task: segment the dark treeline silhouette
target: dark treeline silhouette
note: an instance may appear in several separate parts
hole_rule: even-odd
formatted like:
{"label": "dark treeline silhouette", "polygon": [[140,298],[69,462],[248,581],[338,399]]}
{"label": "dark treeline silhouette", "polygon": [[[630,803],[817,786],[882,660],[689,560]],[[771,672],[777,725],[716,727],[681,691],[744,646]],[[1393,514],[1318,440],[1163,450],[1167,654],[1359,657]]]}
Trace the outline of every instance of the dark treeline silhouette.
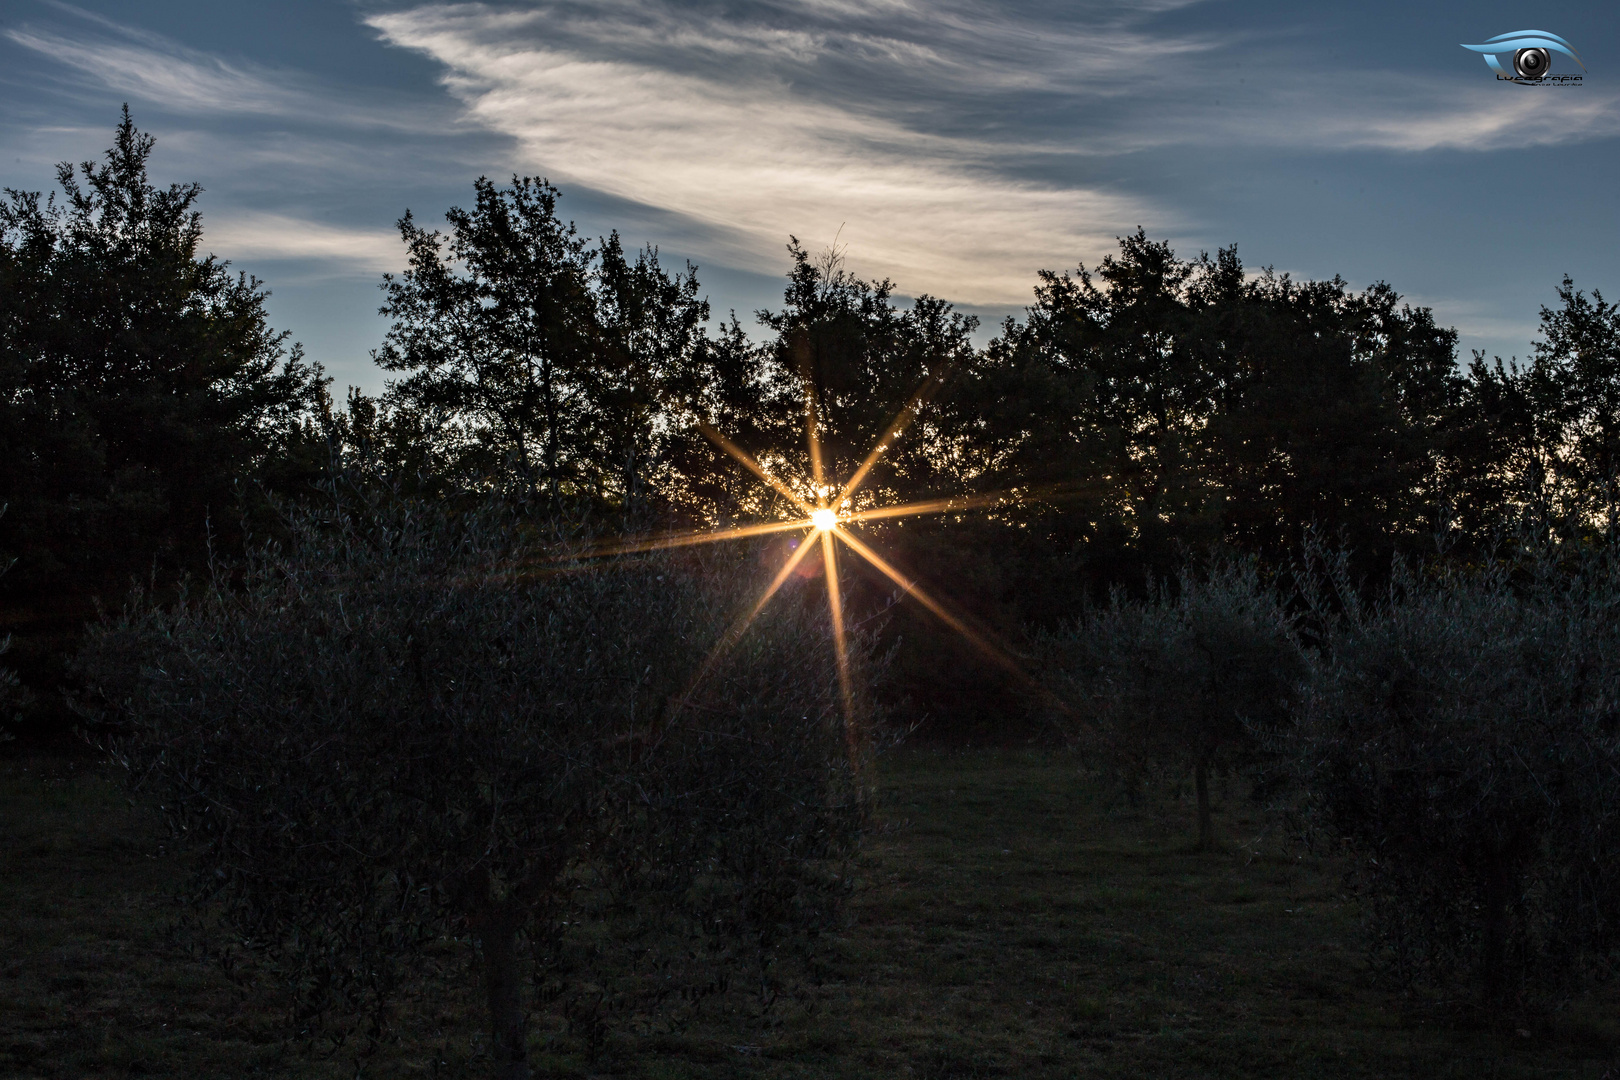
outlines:
{"label": "dark treeline silhouette", "polygon": [[[328,379],[267,325],[264,287],[202,252],[197,186],[153,187],[146,174],[153,143],[126,115],[104,164],[59,168],[62,200],[10,190],[0,215],[0,558],[15,563],[0,583],[0,612],[16,640],[11,658],[35,704],[5,718],[10,729],[61,727],[62,656],[97,605],[115,608],[134,580],[162,590],[279,527],[271,503],[308,497],[340,475],[399,494],[449,500],[487,494],[614,533],[737,523],[786,514],[786,503],[702,436],[708,424],[790,480],[814,475],[804,440],[806,397],[812,398],[830,482],[846,479],[920,387],[928,398],[856,495],[856,507],[963,497],[976,509],[867,523],[861,533],[974,621],[1011,641],[1030,626],[1055,626],[1115,585],[1138,593],[1174,576],[1188,553],[1224,548],[1278,565],[1311,527],[1340,541],[1374,582],[1399,554],[1477,561],[1507,532],[1580,543],[1615,532],[1620,443],[1620,312],[1565,279],[1526,363],[1456,359],[1457,335],[1380,283],[1364,290],[1244,269],[1235,247],[1187,260],[1138,229],[1096,267],[1040,274],[1024,319],[1009,319],[986,348],[974,347],[975,321],[931,296],[900,303],[890,282],[866,282],[794,242],[782,307],[757,314],[768,333],[751,341],[734,316],[713,330],[694,268],[666,272],[653,248],[627,253],[616,233],[593,243],[558,216],[558,191],[542,180],[477,181],[472,209],[451,209],[444,235],[401,218],[406,269],[385,278],[383,311],[394,323],[374,357],[394,378],[378,398],[352,390],[341,407],[327,395]],[[892,706],[970,730],[1004,714],[1007,684],[927,614],[900,604],[886,631],[901,642]],[[855,617],[889,602],[894,586],[874,573],[850,583]]]}

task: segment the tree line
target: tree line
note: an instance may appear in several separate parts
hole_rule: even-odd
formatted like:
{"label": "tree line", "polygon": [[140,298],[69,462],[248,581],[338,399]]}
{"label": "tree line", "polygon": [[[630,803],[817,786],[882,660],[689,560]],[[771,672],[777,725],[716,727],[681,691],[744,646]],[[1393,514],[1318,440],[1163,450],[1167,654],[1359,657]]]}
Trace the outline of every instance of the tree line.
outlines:
{"label": "tree line", "polygon": [[[787,514],[785,500],[718,453],[699,428],[721,432],[786,478],[813,475],[804,439],[806,399],[812,400],[827,475],[847,478],[922,385],[936,389],[857,495],[869,505],[955,498],[978,509],[865,525],[897,563],[954,597],[964,613],[1009,638],[1069,618],[1083,598],[1170,577],[1189,553],[1224,548],[1277,564],[1310,528],[1337,538],[1375,578],[1401,553],[1477,561],[1508,533],[1592,543],[1615,532],[1620,440],[1620,311],[1565,279],[1526,362],[1456,358],[1457,335],[1380,283],[1365,289],[1244,268],[1234,247],[1188,259],[1138,230],[1094,267],[1039,274],[1030,307],[977,348],[975,321],[928,295],[903,304],[890,281],[867,282],[793,241],[782,306],[756,314],[765,336],[751,339],[735,315],[714,326],[694,267],[666,271],[653,247],[628,253],[617,234],[591,242],[558,214],[559,191],[541,179],[477,180],[470,209],[451,208],[442,233],[403,215],[404,270],[384,277],[382,312],[393,322],[373,358],[391,377],[383,394],[332,401],[329,378],[268,324],[265,286],[203,252],[197,185],[154,186],[146,172],[154,144],[126,113],[103,162],[58,168],[60,197],[8,190],[0,219],[0,552],[9,564],[0,600],[36,714],[50,714],[78,628],[140,581],[160,590],[277,528],[276,501],[303,499],[341,475],[420,497],[452,499],[491,494],[619,533],[732,524]],[[896,613],[895,635],[930,646],[904,650],[895,704],[932,715],[992,713],[1006,688],[911,612]],[[855,581],[869,606],[885,602],[887,581]]]}

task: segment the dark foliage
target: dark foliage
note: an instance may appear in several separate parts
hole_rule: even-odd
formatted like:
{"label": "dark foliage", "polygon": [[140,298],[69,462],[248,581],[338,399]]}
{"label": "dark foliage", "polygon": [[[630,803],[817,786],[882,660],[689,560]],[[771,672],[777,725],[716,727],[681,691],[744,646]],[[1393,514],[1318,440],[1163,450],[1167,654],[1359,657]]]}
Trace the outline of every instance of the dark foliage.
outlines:
{"label": "dark foliage", "polygon": [[1144,601],[1132,601],[1116,590],[1109,606],[1089,611],[1064,632],[1043,635],[1038,644],[1043,669],[1055,676],[1059,699],[1073,704],[1057,718],[1066,739],[1082,747],[1092,760],[1134,786],[1166,774],[1178,781],[1192,773],[1196,798],[1198,848],[1214,847],[1209,784],[1214,770],[1255,763],[1267,738],[1287,728],[1307,668],[1293,617],[1253,563],[1216,562],[1203,573],[1187,568]]}
{"label": "dark foliage", "polygon": [[717,381],[703,324],[710,316],[691,267],[681,276],[665,275],[652,248],[627,259],[616,233],[593,248],[555,214],[559,192],[543,180],[515,177],[507,188],[480,177],[473,210],[449,209],[450,237],[420,228],[408,211],[399,223],[410,266],[400,276],[385,275],[383,314],[395,321],[375,359],[386,370],[407,373],[386,392],[382,414],[397,434],[378,443],[375,405],[366,401],[354,434],[370,449],[392,449],[395,474],[441,475],[463,486],[514,483],[528,493],[543,491],[554,505],[564,499],[617,507],[632,520],[646,517],[670,431],[691,425],[689,411]]}
{"label": "dark foliage", "polygon": [[[1299,283],[1270,272],[1248,275],[1231,248],[1188,262],[1138,231],[1093,272],[1082,266],[1074,276],[1044,272],[1026,323],[1009,322],[989,350],[976,397],[995,403],[981,458],[996,485],[1025,486],[1035,498],[1027,514],[1036,541],[1069,561],[1065,576],[1081,571],[1090,589],[1171,575],[1186,551],[1224,541],[1275,564],[1312,524],[1343,533],[1350,544],[1373,560],[1433,532],[1448,410],[1465,388],[1453,368],[1455,335],[1381,285],[1353,294],[1342,281]],[[1041,620],[1063,614],[1031,604],[1030,615]],[[1072,604],[1073,588],[1057,592],[1060,604]]]}
{"label": "dark foliage", "polygon": [[88,578],[100,585],[147,566],[154,555],[182,561],[201,546],[209,513],[227,528],[235,502],[231,484],[286,451],[318,386],[318,371],[282,348],[286,337],[267,328],[261,285],[198,253],[202,237],[196,185],[154,188],[145,174],[154,140],[136,130],[126,111],[104,165],[59,166],[63,202],[11,190],[0,216],[0,406],[5,412],[0,459],[0,499],[8,503],[4,543],[18,560],[6,587],[32,593]]}
{"label": "dark foliage", "polygon": [[196,184],[155,188],[146,175],[154,140],[135,129],[127,109],[103,164],[60,165],[57,173],[63,200],[8,189],[0,211],[0,505],[0,555],[16,561],[0,588],[0,617],[27,634],[19,641],[33,683],[54,690],[52,654],[92,610],[91,597],[116,601],[132,575],[165,583],[202,562],[211,527],[219,542],[230,543],[243,510],[241,484],[284,470],[301,456],[305,417],[321,391],[320,372],[266,325],[265,289],[210,256],[198,256],[202,237]]}
{"label": "dark foliage", "polygon": [[1613,540],[1616,535],[1620,436],[1620,309],[1595,290],[1589,298],[1566,277],[1558,290],[1561,308],[1541,310],[1542,339],[1535,343],[1529,364],[1487,362],[1477,353],[1469,367],[1468,392],[1456,412],[1457,445],[1448,485],[1455,510],[1454,534],[1466,543],[1500,532],[1530,533],[1542,540]]}
{"label": "dark foliage", "polygon": [[96,631],[80,663],[98,709],[129,725],[116,749],[137,784],[159,793],[174,828],[201,856],[196,898],[222,910],[242,964],[270,972],[288,991],[290,1031],[384,1039],[400,987],[440,971],[434,946],[467,936],[475,940],[496,1055],[508,1076],[524,1075],[526,1004],[521,971],[533,971],[534,999],[564,1013],[588,1044],[628,1017],[684,1008],[736,980],[764,1010],[806,970],[793,961],[836,916],[844,885],[838,866],[853,850],[864,816],[859,763],[848,758],[826,628],[790,595],[695,686],[690,682],[753,581],[744,559],[659,559],[591,566],[556,557],[556,536],[493,505],[456,517],[410,502],[382,511],[346,500],[290,522],[288,544],[254,553],[234,587],[217,586],[166,610],[138,610]]}
{"label": "dark foliage", "polygon": [[[976,558],[985,539],[974,516],[940,510],[941,504],[969,494],[980,471],[972,427],[958,428],[948,402],[965,390],[977,357],[970,338],[978,323],[935,298],[920,295],[907,308],[895,300],[892,281],[867,282],[850,273],[836,250],[815,259],[795,241],[788,246],[793,262],[780,309],[756,313],[774,336],[759,352],[777,388],[759,432],[779,441],[743,445],[799,480],[805,492],[836,501],[853,477],[861,481],[842,509],[854,512],[903,505],[936,507],[920,516],[866,522],[857,527],[860,537],[910,580],[919,579],[934,597],[1007,639],[1016,632],[1016,612],[1000,590],[995,559]],[[1005,722],[1006,678],[928,611],[901,604],[888,625],[889,641],[898,643],[894,684],[898,706],[965,735]],[[896,583],[858,558],[848,563],[857,619],[887,607],[896,595]],[[814,427],[819,457],[809,453],[805,432]],[[1005,538],[1000,523],[991,527],[992,540]]]}
{"label": "dark foliage", "polygon": [[[1359,856],[1356,886],[1369,903],[1377,958],[1403,979],[1446,985],[1474,980],[1493,1006],[1559,998],[1612,971],[1620,943],[1620,712],[1620,579],[1611,560],[1594,560],[1572,573],[1532,565],[1516,585],[1505,567],[1476,575],[1398,573],[1387,593],[1369,606],[1357,602],[1341,559],[1318,559],[1316,608],[1326,631],[1322,663],[1306,700],[1295,746],[1301,785],[1326,834],[1345,840]],[[1338,615],[1324,612],[1327,598],[1337,601]]]}
{"label": "dark foliage", "polygon": [[[77,704],[198,853],[197,911],[227,963],[284,990],[290,1031],[368,1047],[389,1036],[401,997],[447,973],[439,958],[470,942],[503,1071],[524,1075],[528,1015],[546,1009],[595,1050],[615,1026],[673,1018],[743,986],[761,1014],[806,971],[816,935],[836,918],[864,815],[859,739],[847,743],[809,561],[754,631],[716,663],[713,648],[778,547],[588,565],[563,520],[598,519],[615,535],[788,519],[802,512],[715,447],[727,439],[809,502],[855,513],[908,504],[927,511],[843,525],[989,639],[1028,640],[1062,700],[1064,736],[1128,782],[1193,780],[1201,850],[1214,846],[1210,777],[1285,757],[1317,828],[1354,852],[1379,962],[1409,983],[1478,984],[1492,1007],[1559,1001],[1613,969],[1620,915],[1620,573],[1610,560],[1620,521],[1620,307],[1563,281],[1529,361],[1455,363],[1456,335],[1388,289],[1246,271],[1233,247],[1187,260],[1139,230],[1096,266],[1039,274],[1031,307],[979,350],[975,320],[926,295],[909,302],[792,242],[782,307],[756,313],[767,336],[751,342],[734,316],[713,333],[694,267],[666,274],[653,247],[627,255],[616,232],[593,243],[557,215],[559,192],[544,180],[475,181],[472,209],[450,208],[446,236],[401,218],[407,270],[384,278],[386,393],[333,405],[320,370],[266,324],[264,287],[202,251],[197,185],[153,186],[146,175],[153,144],[126,112],[104,163],[59,167],[60,198],[9,190],[0,211],[0,562],[0,631],[20,630],[0,679],[0,739],[52,701],[82,622],[141,578],[151,589],[79,654]],[[963,736],[1021,738],[1010,675],[901,594],[893,578],[851,559],[846,601],[861,634],[855,663],[866,703],[880,644],[896,659],[889,705]],[[1313,558],[1286,604],[1272,585],[1314,529],[1355,555]],[[1527,537],[1540,562],[1501,559],[1504,535]],[[177,583],[208,567],[208,587],[183,597]],[[249,530],[281,539],[240,559]]]}

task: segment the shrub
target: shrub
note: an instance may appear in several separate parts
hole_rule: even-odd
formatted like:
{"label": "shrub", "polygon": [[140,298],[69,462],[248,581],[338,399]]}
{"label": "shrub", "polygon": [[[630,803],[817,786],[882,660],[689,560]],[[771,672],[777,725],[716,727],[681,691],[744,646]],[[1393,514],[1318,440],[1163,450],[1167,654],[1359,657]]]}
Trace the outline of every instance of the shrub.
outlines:
{"label": "shrub", "polygon": [[487,506],[458,517],[412,505],[361,515],[344,508],[291,520],[288,543],[251,556],[233,589],[217,584],[168,611],[136,611],[94,633],[80,663],[98,701],[130,725],[115,748],[137,782],[158,792],[173,827],[199,854],[197,898],[223,914],[241,949],[280,977],[297,1031],[383,1038],[404,979],[431,974],[430,945],[471,935],[502,1076],[526,1076],[522,966],[532,965],[537,989],[598,1042],[614,1002],[643,1012],[672,995],[696,996],[745,964],[767,1007],[779,983],[774,961],[834,918],[843,886],[836,866],[856,845],[864,813],[859,764],[847,758],[826,626],[787,596],[687,695],[688,684],[753,581],[738,556],[658,557],[593,566],[537,560],[534,526]]}
{"label": "shrub", "polygon": [[1201,575],[1185,569],[1172,587],[1160,587],[1145,601],[1129,601],[1116,592],[1108,607],[1087,612],[1067,632],[1044,639],[1044,650],[1062,682],[1063,697],[1079,704],[1065,726],[1070,737],[1095,757],[1134,778],[1163,769],[1193,774],[1197,803],[1199,848],[1215,844],[1208,785],[1212,771],[1251,759],[1258,750],[1257,732],[1285,725],[1306,665],[1292,619],[1252,562],[1216,562]]}
{"label": "shrub", "polygon": [[[1365,607],[1348,598],[1341,614],[1325,619],[1324,658],[1310,691],[1298,730],[1295,760],[1319,824],[1358,854],[1356,881],[1369,904],[1376,954],[1401,978],[1439,985],[1476,976],[1489,1003],[1508,1004],[1537,989],[1557,995],[1612,965],[1620,927],[1620,582],[1613,568],[1593,566],[1570,577],[1542,571],[1516,589],[1505,571],[1423,577],[1402,570],[1382,600]],[[1339,595],[1352,597],[1339,576]]]}

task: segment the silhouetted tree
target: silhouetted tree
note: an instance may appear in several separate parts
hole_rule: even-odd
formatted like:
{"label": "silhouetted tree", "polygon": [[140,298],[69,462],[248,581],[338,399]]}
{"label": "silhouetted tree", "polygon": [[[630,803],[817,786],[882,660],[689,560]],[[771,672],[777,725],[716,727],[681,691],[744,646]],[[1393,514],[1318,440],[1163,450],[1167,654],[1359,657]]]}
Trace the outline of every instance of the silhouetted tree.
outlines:
{"label": "silhouetted tree", "polygon": [[791,954],[833,919],[844,888],[836,864],[853,853],[863,818],[860,762],[848,758],[828,635],[814,608],[784,601],[761,619],[747,641],[708,667],[703,660],[754,583],[734,553],[582,566],[534,544],[546,530],[490,501],[456,514],[404,498],[378,511],[346,498],[291,517],[284,543],[254,552],[239,575],[167,610],[134,610],[94,633],[80,660],[91,705],[127,726],[116,750],[136,781],[157,791],[177,833],[199,857],[195,898],[227,919],[253,967],[276,974],[289,1002],[289,1031],[384,1038],[401,980],[437,974],[428,945],[465,932],[474,938],[495,1057],[502,1078],[526,1077],[524,971],[585,1028],[598,1024],[592,1001],[626,999],[642,1015],[664,1000],[699,999],[740,966],[764,1007],[791,977]]}
{"label": "silhouetted tree", "polygon": [[1521,532],[1541,538],[1568,534],[1568,524],[1578,516],[1579,492],[1571,486],[1570,445],[1566,437],[1567,400],[1564,377],[1554,366],[1537,360],[1522,366],[1515,361],[1487,363],[1478,352],[1469,366],[1467,392],[1458,414],[1453,488],[1461,533],[1479,546],[1504,532]]}
{"label": "silhouetted tree", "polygon": [[303,440],[322,385],[321,372],[268,326],[262,284],[199,252],[202,236],[197,184],[153,187],[146,172],[155,140],[137,130],[126,108],[104,162],[57,168],[62,199],[8,189],[0,211],[0,502],[10,507],[0,524],[0,551],[17,560],[2,586],[8,609],[45,606],[59,616],[52,628],[60,634],[88,613],[88,597],[121,592],[131,574],[166,579],[201,560],[211,523],[217,540],[229,541],[239,520],[240,482],[261,478]]}
{"label": "silhouetted tree", "polygon": [[1057,679],[1059,698],[1074,705],[1058,719],[1064,735],[1097,761],[1133,783],[1159,772],[1194,777],[1198,847],[1206,851],[1215,845],[1209,784],[1213,771],[1252,761],[1265,737],[1286,728],[1306,672],[1306,660],[1292,616],[1253,563],[1216,563],[1202,573],[1187,568],[1144,600],[1131,601],[1116,591],[1109,605],[1088,612],[1063,632],[1045,635],[1038,644],[1041,663]]}
{"label": "silhouetted tree", "polygon": [[803,446],[802,399],[796,398],[797,382],[775,362],[768,347],[749,340],[734,312],[716,335],[702,339],[702,378],[678,381],[677,406],[668,419],[676,420],[663,435],[659,495],[676,515],[689,521],[712,523],[773,517],[786,510],[781,498],[723,455],[694,421],[700,421],[776,465],[776,454]]}
{"label": "silhouetted tree", "polygon": [[1170,573],[1185,551],[1222,541],[1278,562],[1311,524],[1342,532],[1372,561],[1431,534],[1441,514],[1443,463],[1460,385],[1453,369],[1454,333],[1435,326],[1427,309],[1413,309],[1382,284],[1354,294],[1339,280],[1301,284],[1273,273],[1247,274],[1232,248],[1189,262],[1137,231],[1093,271],[1043,275],[1025,322],[1009,321],[987,351],[975,392],[998,402],[979,431],[980,455],[999,485],[1029,484],[1032,498],[1024,535],[1066,557],[1069,575],[1082,571],[1100,586]]}
{"label": "silhouetted tree", "polygon": [[1574,481],[1584,493],[1581,510],[1588,523],[1597,525],[1611,541],[1620,529],[1620,305],[1606,303],[1597,289],[1589,296],[1575,289],[1572,280],[1566,276],[1558,290],[1562,309],[1541,308],[1542,341],[1532,346],[1538,362],[1559,369],[1570,402],[1564,411],[1570,445],[1569,467]]}
{"label": "silhouetted tree", "polygon": [[950,475],[939,468],[937,441],[930,434],[930,404],[938,381],[972,361],[974,351],[970,337],[978,322],[934,298],[922,295],[907,309],[894,302],[892,281],[869,283],[848,272],[839,253],[830,249],[821,259],[813,259],[795,240],[788,247],[793,260],[781,310],[757,312],[759,320],[776,335],[767,347],[776,366],[796,382],[793,403],[801,410],[795,462],[802,474],[813,479],[815,464],[804,455],[805,408],[812,409],[826,482],[834,488],[850,478],[914,395],[923,394],[916,417],[889,443],[878,467],[863,483],[864,499],[882,496],[884,502],[942,493],[940,486]]}
{"label": "silhouetted tree", "polygon": [[714,352],[703,328],[710,315],[707,302],[699,298],[696,271],[689,264],[684,275],[674,278],[662,272],[655,249],[640,250],[633,263],[627,259],[616,232],[601,243],[594,280],[596,305],[594,355],[588,378],[590,439],[594,447],[591,471],[599,500],[617,502],[630,521],[646,518],[666,466],[666,451],[675,427],[689,428],[707,386],[721,375],[713,369]]}
{"label": "silhouetted tree", "polygon": [[1192,320],[1183,295],[1194,269],[1140,231],[1121,240],[1119,256],[1107,255],[1094,273],[1083,266],[1073,275],[1043,271],[1024,324],[1009,320],[989,350],[990,382],[1005,403],[990,435],[1000,483],[1069,489],[1072,500],[1054,504],[1073,522],[1056,528],[1059,543],[1083,557],[1108,562],[1128,548],[1136,558],[1167,572],[1176,560],[1174,541],[1195,542],[1220,535],[1207,479],[1199,474],[1197,437],[1212,413],[1213,380],[1188,350]]}
{"label": "silhouetted tree", "polygon": [[1489,1003],[1510,1005],[1535,989],[1559,998],[1579,989],[1586,978],[1610,972],[1620,945],[1620,866],[1615,831],[1620,812],[1620,752],[1614,705],[1620,694],[1619,580],[1611,563],[1593,558],[1571,575],[1547,561],[1521,569],[1519,588],[1504,565],[1474,576],[1452,573],[1425,577],[1399,570],[1386,594],[1364,605],[1339,560],[1319,562],[1315,607],[1324,634],[1322,660],[1307,697],[1295,741],[1297,772],[1320,825],[1357,854],[1359,887],[1371,904],[1377,956],[1403,977],[1444,984],[1461,976],[1477,978]]}
{"label": "silhouetted tree", "polygon": [[[904,307],[894,296],[891,281],[867,282],[850,272],[835,249],[814,258],[795,241],[788,246],[792,262],[781,308],[756,313],[773,335],[761,352],[781,381],[774,451],[808,496],[817,483],[818,462],[806,451],[806,431],[814,426],[821,473],[817,495],[832,503],[881,446],[845,510],[930,503],[969,493],[984,470],[970,429],[980,427],[984,400],[971,398],[977,353],[970,339],[978,321],[925,294]],[[893,564],[963,616],[1010,634],[1016,623],[1006,619],[997,561],[978,548],[987,538],[959,514],[936,512],[916,517],[872,520],[849,526]],[[983,717],[999,711],[1005,689],[1002,674],[964,655],[970,648],[923,607],[901,604],[886,629],[900,643],[895,686],[923,714]],[[896,584],[857,558],[849,561],[852,603],[859,612],[889,603]]]}
{"label": "silhouetted tree", "polygon": [[555,216],[557,190],[544,181],[514,177],[511,187],[498,188],[485,177],[475,181],[475,208],[447,210],[450,238],[418,226],[408,210],[398,223],[411,266],[400,275],[384,274],[386,301],[379,312],[395,321],[374,358],[385,370],[409,373],[389,388],[388,399],[412,407],[434,434],[458,473],[488,482],[511,476],[528,491],[546,490],[553,500],[576,487],[582,448],[577,441],[596,314],[589,293],[591,258],[586,241]]}
{"label": "silhouetted tree", "polygon": [[1465,395],[1458,408],[1458,446],[1453,455],[1463,530],[1481,543],[1502,532],[1572,539],[1600,534],[1612,540],[1620,523],[1620,494],[1615,477],[1620,466],[1620,311],[1595,290],[1589,298],[1566,277],[1558,290],[1562,307],[1541,310],[1541,340],[1534,343],[1529,363],[1487,361],[1477,352],[1470,366]]}
{"label": "silhouetted tree", "polygon": [[408,212],[399,223],[411,267],[399,276],[385,275],[386,302],[380,312],[395,320],[375,358],[382,367],[407,376],[391,384],[375,417],[416,430],[430,442],[433,465],[474,486],[515,481],[523,491],[614,506],[632,518],[646,517],[671,430],[690,423],[690,407],[713,376],[704,325],[710,314],[690,265],[683,276],[666,275],[653,248],[627,259],[616,232],[594,247],[555,214],[559,192],[545,181],[515,177],[507,188],[480,177],[473,210],[448,210],[449,237],[420,228]]}

